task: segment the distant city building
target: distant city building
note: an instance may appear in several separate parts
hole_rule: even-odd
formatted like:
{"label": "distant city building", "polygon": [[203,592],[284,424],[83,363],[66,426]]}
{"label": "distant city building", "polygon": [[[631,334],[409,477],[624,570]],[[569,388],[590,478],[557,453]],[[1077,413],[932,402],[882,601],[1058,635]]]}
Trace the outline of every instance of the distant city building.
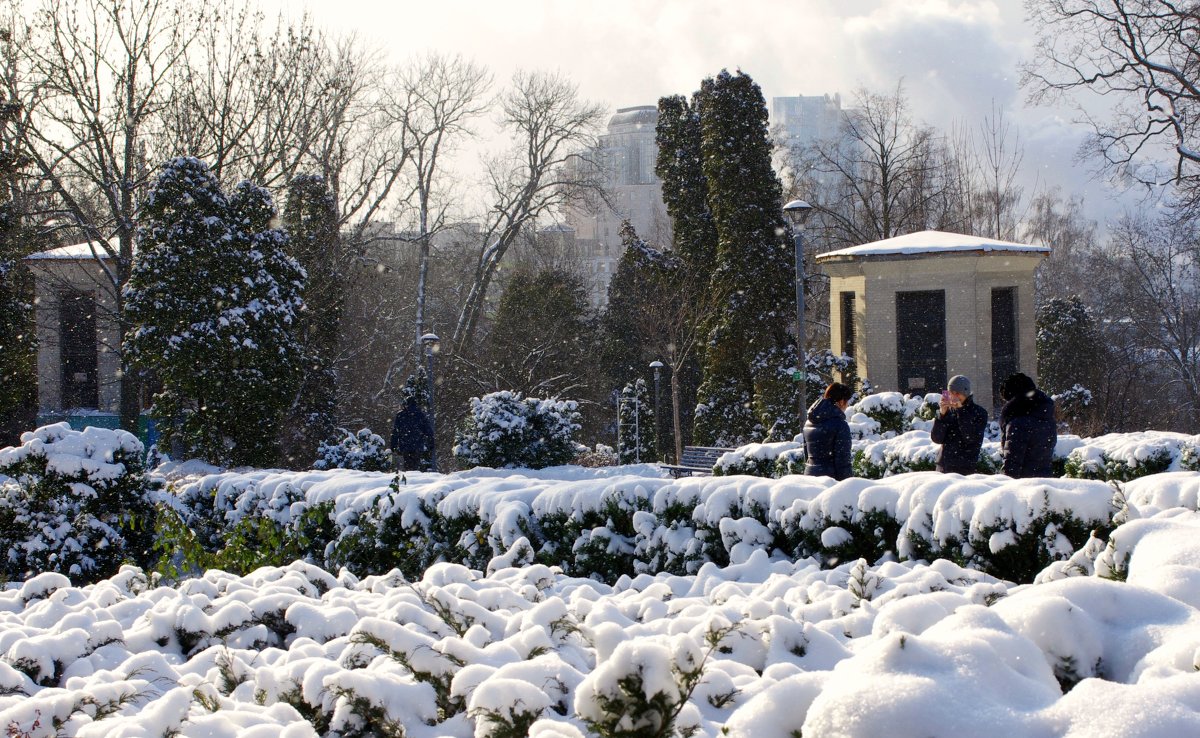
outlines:
{"label": "distant city building", "polygon": [[612,209],[600,203],[593,212],[581,209],[573,210],[566,215],[567,224],[574,230],[576,254],[589,283],[589,294],[593,307],[600,308],[607,303],[607,289],[622,254],[620,231],[622,220],[629,220],[641,237],[656,247],[668,247],[671,243],[671,228],[662,197],[661,182],[655,174],[657,150],[654,134],[659,112],[655,106],[637,106],[619,109],[609,122],[607,132],[599,137],[596,159],[605,172],[606,184],[612,200]]}
{"label": "distant city building", "polygon": [[790,148],[803,147],[821,140],[829,140],[839,137],[843,116],[840,94],[811,96],[777,97],[771,98],[770,117],[772,129],[782,146]]}

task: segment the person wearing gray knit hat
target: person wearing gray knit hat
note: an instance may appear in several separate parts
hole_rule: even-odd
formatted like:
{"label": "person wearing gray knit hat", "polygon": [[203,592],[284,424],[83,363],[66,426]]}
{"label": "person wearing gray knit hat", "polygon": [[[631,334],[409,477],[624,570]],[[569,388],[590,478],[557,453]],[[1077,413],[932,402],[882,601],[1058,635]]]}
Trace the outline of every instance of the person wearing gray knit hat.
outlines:
{"label": "person wearing gray knit hat", "polygon": [[965,397],[972,395],[971,384],[969,379],[962,375],[956,375],[950,379],[947,387],[949,392],[961,394]]}
{"label": "person wearing gray knit hat", "polygon": [[970,380],[961,374],[951,378],[939,404],[939,410],[930,433],[932,440],[940,445],[936,465],[937,471],[945,473],[972,474],[977,472],[978,460],[988,420],[987,411],[973,402]]}

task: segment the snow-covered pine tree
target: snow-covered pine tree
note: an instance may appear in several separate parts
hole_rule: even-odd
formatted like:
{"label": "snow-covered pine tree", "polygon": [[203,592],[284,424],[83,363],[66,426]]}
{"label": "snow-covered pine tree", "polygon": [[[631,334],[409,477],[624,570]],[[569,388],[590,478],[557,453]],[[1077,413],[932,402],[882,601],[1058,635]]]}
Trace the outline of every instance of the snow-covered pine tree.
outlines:
{"label": "snow-covered pine tree", "polygon": [[673,298],[670,288],[682,263],[672,252],[655,249],[640,238],[631,224],[625,220],[620,231],[623,247],[622,255],[608,287],[608,301],[600,318],[602,363],[613,386],[632,374],[641,373],[649,362],[666,356],[667,348],[664,332],[647,317],[653,314],[653,307]]}
{"label": "snow-covered pine tree", "polygon": [[653,396],[648,387],[645,379],[640,378],[625,385],[620,394],[619,409],[618,457],[621,464],[657,462],[654,404]]}
{"label": "snow-covered pine tree", "polygon": [[289,409],[281,438],[284,460],[291,467],[310,462],[319,444],[329,439],[336,430],[336,419],[338,379],[335,364],[346,291],[346,267],[349,261],[338,232],[338,207],[324,178],[319,175],[299,175],[290,182],[281,221],[288,234],[288,251],[303,267],[307,275],[304,294],[305,310],[299,314],[297,334],[304,347],[304,369],[300,386]]}
{"label": "snow-covered pine tree", "polygon": [[276,213],[267,190],[244,181],[228,199],[206,164],[194,158],[176,158],[166,163],[147,199],[139,235],[139,250],[125,294],[127,316],[132,326],[125,347],[133,369],[157,382],[154,412],[162,421],[164,441],[219,464],[269,466],[278,462],[279,423],[297,388],[303,351],[295,336],[298,312],[302,309],[303,268],[284,252],[287,234],[269,226]]}
{"label": "snow-covered pine tree", "polygon": [[798,431],[795,422],[799,394],[782,369],[795,365],[793,342],[787,331],[791,316],[794,269],[781,209],[781,186],[773,171],[765,101],[757,84],[747,74],[723,72],[702,82],[699,99],[703,169],[708,188],[708,203],[718,235],[716,266],[711,284],[725,299],[713,323],[696,413],[695,440],[710,445],[734,445],[762,437],[789,438]]}
{"label": "snow-covered pine tree", "polygon": [[400,391],[400,406],[404,407],[410,399],[414,399],[421,410],[427,414],[430,412],[431,402],[428,380],[428,376],[424,367],[417,367],[415,371],[407,377]]}

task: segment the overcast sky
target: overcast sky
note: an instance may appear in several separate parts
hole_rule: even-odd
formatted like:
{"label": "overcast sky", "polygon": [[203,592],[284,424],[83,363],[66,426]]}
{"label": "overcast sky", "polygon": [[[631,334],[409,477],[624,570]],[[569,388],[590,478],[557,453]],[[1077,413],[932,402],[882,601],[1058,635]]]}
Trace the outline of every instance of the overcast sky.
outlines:
{"label": "overcast sky", "polygon": [[662,94],[691,93],[702,79],[724,68],[744,70],[760,84],[766,97],[840,93],[847,104],[858,87],[889,93],[902,79],[916,118],[945,129],[958,122],[977,126],[996,101],[1019,127],[1025,154],[1025,188],[1057,183],[1074,192],[1086,188],[1089,214],[1100,220],[1113,208],[1103,187],[1087,184],[1088,172],[1073,159],[1083,132],[1071,123],[1072,111],[1026,108],[1016,65],[1031,53],[1035,32],[1026,24],[1021,0],[970,1],[942,0],[675,0],[495,0],[471,3],[462,0],[270,0],[265,7],[279,7],[294,17],[308,8],[322,28],[353,33],[397,61],[430,50],[463,54],[491,68],[499,85],[518,68],[556,70],[577,82],[582,95],[615,108],[655,103]]}

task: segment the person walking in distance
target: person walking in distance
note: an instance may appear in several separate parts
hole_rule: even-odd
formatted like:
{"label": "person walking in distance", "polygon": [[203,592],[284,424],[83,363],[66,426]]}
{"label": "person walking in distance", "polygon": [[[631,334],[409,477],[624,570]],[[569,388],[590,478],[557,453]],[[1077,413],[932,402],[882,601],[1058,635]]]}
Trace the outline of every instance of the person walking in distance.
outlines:
{"label": "person walking in distance", "polygon": [[988,412],[974,402],[969,378],[957,374],[949,381],[947,391],[943,392],[937,415],[930,433],[931,440],[941,446],[937,454],[936,471],[944,473],[955,473],[965,475],[976,473],[979,456],[988,421]]}
{"label": "person walking in distance", "polygon": [[806,458],[805,474],[812,476],[828,476],[840,481],[853,476],[851,465],[851,434],[844,413],[854,392],[848,386],[835,382],[828,385],[823,398],[814,403],[808,412],[808,419],[803,430]]}
{"label": "person walking in distance", "polygon": [[416,471],[421,469],[423,456],[428,452],[433,452],[434,436],[432,426],[426,414],[419,408],[415,399],[409,397],[404,408],[396,414],[393,423],[391,437],[391,447],[394,461],[399,471]]}

